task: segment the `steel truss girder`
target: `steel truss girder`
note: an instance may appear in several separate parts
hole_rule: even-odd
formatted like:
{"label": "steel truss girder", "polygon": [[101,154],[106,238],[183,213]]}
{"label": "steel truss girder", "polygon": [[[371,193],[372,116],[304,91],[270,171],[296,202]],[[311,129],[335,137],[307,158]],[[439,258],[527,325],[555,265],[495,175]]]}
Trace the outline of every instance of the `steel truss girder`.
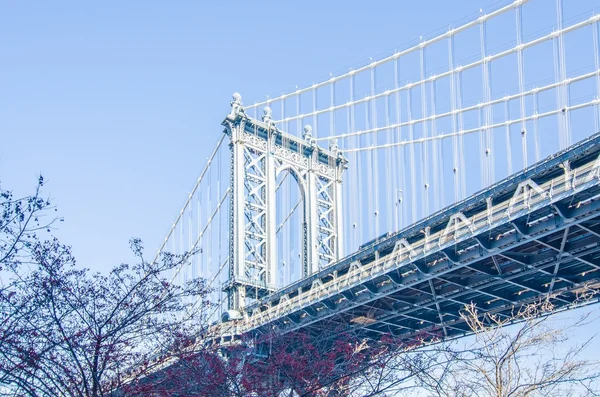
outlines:
{"label": "steel truss girder", "polygon": [[[499,235],[496,242],[487,242],[479,235],[472,239],[480,249],[475,251],[471,250],[458,254],[453,253],[446,249],[442,249],[441,253],[448,259],[424,272],[420,272],[417,266],[417,282],[421,279],[421,275],[434,274],[437,278],[440,271],[447,272],[454,267],[469,266],[465,261],[475,262],[482,257],[494,258],[498,253],[506,251],[507,255],[510,259],[515,259],[516,255],[511,258],[511,250],[531,242],[539,243],[542,238],[553,233],[557,230],[563,230],[571,224],[560,218],[564,212],[554,217],[548,217],[532,226],[528,226],[520,220],[526,216],[515,219],[512,224],[517,233]],[[600,206],[597,201],[592,203],[585,210],[593,214]],[[398,285],[407,281],[404,277],[392,276],[388,278]],[[539,289],[531,290],[530,293],[522,294],[524,299],[543,292]],[[579,216],[578,211],[572,211],[569,215],[569,222]],[[530,266],[534,261],[520,263],[525,267]],[[544,262],[551,257],[547,256],[537,257]],[[568,304],[572,301],[568,299],[563,299],[563,303]],[[583,222],[590,217],[577,220],[577,222]],[[374,288],[366,286],[372,294]],[[492,276],[502,276],[501,272],[497,273]],[[338,307],[336,311],[348,310]],[[518,274],[514,277],[520,277],[524,274]],[[365,303],[357,302],[357,306]],[[574,258],[578,255],[569,255]],[[534,272],[541,271],[536,268]],[[374,299],[382,295],[378,294]],[[531,238],[532,234],[536,238]],[[391,272],[388,276],[395,273]],[[580,279],[580,282],[586,280]]]}
{"label": "steel truss girder", "polygon": [[[502,284],[515,278],[522,277],[529,274],[534,274],[540,270],[536,268],[514,274],[508,277],[500,278],[496,278],[493,284],[486,284],[485,287]],[[458,289],[453,293],[446,293],[440,299],[444,300],[451,299],[455,299],[463,295],[470,293],[478,292],[477,290],[473,290],[466,288],[468,289]],[[539,295],[537,291],[530,290],[529,292],[521,294],[519,300],[511,300],[511,306],[520,301],[523,301]],[[413,311],[425,308],[424,302],[412,303],[412,308],[405,311],[396,313],[395,317],[401,316],[409,313]],[[370,301],[375,300],[379,297],[393,297],[393,293],[383,291],[379,291],[377,295],[373,294],[366,301]],[[513,249],[526,244],[527,244],[531,241],[520,241],[516,246],[510,247]],[[566,304],[570,304],[574,301],[569,298],[559,298]],[[587,279],[582,277],[579,282],[584,282],[588,279],[590,280],[596,278],[589,275]],[[358,307],[367,303],[365,302],[357,302],[351,307]],[[336,309],[338,312],[342,310],[347,311],[348,309],[338,306]],[[497,297],[503,300],[509,300],[505,297],[499,296]],[[441,279],[442,273],[438,277],[437,273],[435,279]],[[463,263],[462,266],[469,266],[469,263]],[[434,303],[433,299],[428,301],[429,304]],[[550,234],[557,231],[554,230],[546,234]],[[390,320],[390,318],[386,318],[386,322]],[[502,306],[507,305],[506,301]],[[472,262],[476,262],[476,260],[471,260]],[[450,272],[442,272],[445,274]],[[448,270],[452,269],[450,266]],[[306,325],[304,322],[302,325]],[[496,306],[501,306],[497,304]]]}
{"label": "steel truss girder", "polygon": [[[450,313],[444,312],[440,309],[439,303],[443,301],[451,301],[459,304],[459,306],[471,303],[473,301],[460,301],[459,298],[463,295],[471,294],[475,292],[493,296],[497,299],[506,301],[509,305],[517,304],[518,300],[508,298],[499,294],[492,294],[481,289],[475,290],[470,287],[466,282],[462,284],[450,281],[458,287],[453,292],[443,291],[443,295],[438,298],[433,287],[434,280],[439,280],[448,281],[448,278],[441,277],[427,280],[430,290],[424,289],[418,289],[414,287],[408,287],[417,291],[422,294],[427,294],[432,297],[426,300],[410,302],[411,307],[403,311],[395,313],[385,318],[388,322],[391,319],[401,317],[414,318],[414,315],[407,315],[417,310],[427,309],[434,310],[431,306],[435,304],[440,321],[440,326],[445,327],[442,316]],[[486,280],[494,279],[491,284],[485,284],[485,287],[489,287],[507,282],[511,282],[512,279],[522,277],[528,274],[533,274],[540,269],[531,269],[530,271],[518,273],[503,279],[498,279],[495,277],[491,277]],[[573,300],[569,300],[558,297],[554,299],[562,301],[566,304],[571,304]],[[529,294],[523,298],[533,295],[538,291],[532,290]],[[393,294],[386,297],[395,299]],[[447,335],[446,330],[443,334]],[[520,286],[521,284],[515,283]],[[425,320],[432,322],[431,320]]]}

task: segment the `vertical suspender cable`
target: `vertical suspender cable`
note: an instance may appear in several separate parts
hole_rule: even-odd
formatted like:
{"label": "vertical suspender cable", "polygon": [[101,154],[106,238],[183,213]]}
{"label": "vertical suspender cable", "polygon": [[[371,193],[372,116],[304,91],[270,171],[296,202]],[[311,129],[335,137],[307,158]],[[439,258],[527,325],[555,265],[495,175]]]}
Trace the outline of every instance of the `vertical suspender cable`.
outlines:
{"label": "vertical suspender cable", "polygon": [[[218,274],[221,262],[222,262],[222,231],[221,212],[219,208],[218,221],[218,258],[216,266],[215,274]],[[218,167],[217,172],[217,187],[216,191],[219,196],[217,198],[217,204],[221,193],[221,151],[220,149],[217,158],[217,163]],[[221,318],[222,312],[222,284],[221,277],[219,277],[218,296],[219,308],[219,318]]]}
{"label": "vertical suspender cable", "polygon": [[[373,234],[373,224],[371,221],[371,217],[374,213],[373,200],[373,194],[372,166],[372,160],[373,154],[371,148],[366,151],[366,167],[363,166],[367,181],[366,188],[362,191],[366,192],[367,198],[367,211],[364,217],[365,217],[367,237],[363,237],[363,239],[371,239]],[[366,103],[365,108],[365,121],[366,129],[370,129],[369,107],[370,103]],[[366,137],[366,144],[369,149],[372,145],[372,134],[368,134]]]}
{"label": "vertical suspender cable", "polygon": [[[286,253],[286,266],[284,269],[284,285],[291,283],[291,277],[290,272],[292,267],[292,263],[295,262],[300,272],[302,272],[302,264],[301,258],[302,254],[301,247],[297,242],[292,242],[292,236],[293,230],[290,223],[285,235],[286,237],[284,243],[284,249]],[[299,186],[294,190],[293,190],[292,183],[288,183],[288,192],[286,199],[285,208],[290,208],[292,200],[291,199],[293,191],[295,191],[298,198],[294,200],[301,199],[301,194]],[[299,260],[292,260],[292,243],[300,255]],[[300,209],[300,222],[297,224],[301,226],[303,214],[302,213],[302,209]],[[298,232],[301,228],[296,229],[296,232],[301,239],[302,233]]]}
{"label": "vertical suspender cable", "polygon": [[313,132],[315,137],[317,137],[319,133],[318,132],[318,119],[316,114],[317,106],[317,95],[316,86],[313,86],[312,92],[313,118],[312,116],[313,120],[312,122],[313,126]]}
{"label": "vertical suspender cable", "polygon": [[[559,84],[555,89],[556,105],[559,109],[562,108],[562,96],[561,94],[562,86],[560,68],[560,55],[558,34],[552,39],[553,47],[554,75],[555,83]],[[564,148],[564,126],[562,117],[559,112],[556,117],[557,117],[557,123],[559,146],[558,150]]]}
{"label": "vertical suspender cable", "polygon": [[[335,101],[335,78],[334,80],[331,74],[331,82],[329,83],[330,87],[330,110],[329,114],[330,118],[329,135],[330,136],[334,135],[336,130],[335,125],[335,115],[334,111]],[[332,166],[335,170],[335,164],[332,164]],[[332,185],[332,189],[335,189],[334,185]],[[338,236],[335,236],[335,239],[338,239]],[[340,243],[343,244],[343,241]]]}
{"label": "vertical suspender cable", "polygon": [[565,82],[566,77],[563,32],[562,34],[563,24],[562,0],[556,0],[556,14],[558,31],[553,40],[554,46],[554,61],[555,81],[560,83],[556,89],[557,106],[563,111],[557,115],[557,120],[558,124],[560,149],[564,149],[569,145],[568,130],[568,108],[567,95],[568,83]]}
{"label": "vertical suspender cable", "polygon": [[[491,108],[488,104],[480,109],[483,116],[480,121],[481,131],[481,137],[483,162],[482,166],[483,182],[481,188],[485,188],[493,182],[493,176],[492,137],[489,127],[492,123],[490,112]],[[480,46],[482,65],[482,77],[483,103],[489,103],[491,99],[491,87],[490,66],[487,57],[487,42],[486,17],[482,14],[480,22]]]}
{"label": "vertical suspender cable", "polygon": [[[425,217],[429,215],[429,157],[428,148],[429,142],[424,140],[421,147],[422,151],[422,178],[424,199],[423,200],[422,216]],[[421,96],[421,118],[425,119],[428,115],[427,106],[427,99],[425,78],[426,73],[425,47],[421,39],[420,54],[420,72],[421,82],[420,86]],[[428,138],[428,124],[426,120],[422,124],[422,138]]]}
{"label": "vertical suspender cable", "polygon": [[[188,247],[187,252],[191,249],[193,242],[193,205],[189,206],[188,229]],[[193,266],[195,255],[189,257],[190,262],[188,266],[187,264],[188,269],[186,272],[188,279],[193,278]]]}
{"label": "vertical suspender cable", "polygon": [[[600,38],[600,34],[599,30],[600,22],[594,22],[593,25],[593,30],[592,32],[593,36],[594,56],[596,76],[596,100],[600,101]],[[600,131],[600,102],[598,102],[594,108],[595,110],[595,133]]]}
{"label": "vertical suspender cable", "polygon": [[463,108],[462,91],[463,93],[462,84],[462,72],[460,69],[457,76],[458,80],[457,84],[458,94],[458,113],[459,131],[460,131],[458,143],[458,150],[460,165],[462,172],[460,174],[461,184],[461,198],[466,198],[466,168],[465,163],[464,142],[464,138],[462,133],[464,130],[463,113],[462,106]]}
{"label": "vertical suspender cable", "polygon": [[335,104],[335,80],[333,80],[330,84],[330,127],[329,136],[331,136],[335,134],[335,114],[333,108],[334,110]]}
{"label": "vertical suspender cable", "polygon": [[[291,227],[291,222],[289,223],[284,231],[282,242],[282,249],[278,252],[284,252],[285,266],[283,263],[283,268],[281,280],[282,285],[288,285],[291,281],[289,273],[289,270],[292,265],[291,258],[292,254],[291,235],[292,228]],[[292,184],[288,183],[287,193],[285,196],[285,201],[281,207],[288,209],[290,208],[291,197],[292,193]],[[281,110],[282,118],[285,119],[286,115],[285,99],[282,99]],[[284,127],[286,132],[289,132],[289,121],[286,121]],[[305,216],[302,213],[301,216]],[[288,144],[286,140],[286,144]]]}
{"label": "vertical suspender cable", "polygon": [[[438,192],[439,201],[435,210],[438,210],[445,206],[445,190],[444,163],[445,165],[444,156],[444,143],[443,139],[436,139],[435,144],[436,152],[434,153],[436,165],[435,168],[437,169],[436,176],[434,183]],[[437,81],[432,81],[432,109],[434,116],[437,112]],[[433,134],[437,136],[438,135],[437,128],[437,118],[435,118],[432,124]]]}
{"label": "vertical suspender cable", "polygon": [[[185,236],[185,226],[186,218],[182,217],[181,225],[180,230],[179,253],[181,255],[183,255],[186,250],[185,243],[186,245]],[[189,212],[189,207],[188,205],[188,209],[185,210]]]}
{"label": "vertical suspender cable", "polygon": [[569,105],[569,98],[570,84],[566,79],[566,59],[563,28],[563,0],[556,0],[557,10],[557,21],[559,32],[558,37],[559,51],[560,73],[561,85],[559,86],[561,93],[562,112],[563,132],[563,148],[567,148],[571,144],[570,115],[568,107]]}
{"label": "vertical suspender cable", "polygon": [[509,101],[505,99],[504,101],[505,113],[505,123],[506,145],[507,167],[507,175],[512,175],[512,155],[511,132],[511,124],[509,123],[510,119],[510,114]]}
{"label": "vertical suspender cable", "polygon": [[[418,207],[417,196],[416,181],[416,177],[415,154],[414,143],[409,143],[409,149],[410,165],[409,169],[411,184],[411,201],[410,205],[411,209],[411,218],[410,222],[413,223],[417,221]],[[412,121],[412,90],[410,85],[407,90],[407,115],[409,127],[409,141],[414,141],[414,129]]]}
{"label": "vertical suspender cable", "polygon": [[[344,252],[354,252],[354,246],[352,245],[353,229],[352,225],[355,223],[354,215],[355,213],[353,207],[354,197],[357,191],[356,189],[353,189],[355,177],[352,171],[355,165],[351,164],[346,174],[347,176],[344,184],[345,188],[345,193],[344,198],[347,198],[348,202],[343,202],[346,215],[344,221],[344,225],[346,229],[344,232],[345,239],[344,240]],[[351,132],[351,109],[349,105],[346,109],[347,130]],[[352,138],[346,138],[348,144],[344,147],[353,148],[353,146],[351,142]],[[355,152],[351,155],[354,156]]]}
{"label": "vertical suspender cable", "polygon": [[[363,189],[361,189],[362,185],[362,170],[359,159],[363,156],[357,152],[353,152],[354,169],[355,177],[352,178],[355,195],[352,195],[353,212],[353,216],[355,220],[352,226],[352,248],[358,248],[358,231],[361,226],[361,218],[359,214],[361,214]],[[353,73],[350,78],[350,107],[351,121],[350,130],[353,134],[356,130],[355,121],[355,110],[354,99],[355,95],[354,80],[355,78]],[[354,142],[353,147],[358,149],[360,140],[359,136],[353,136],[353,140]]]}
{"label": "vertical suspender cable", "polygon": [[[182,217],[179,227],[179,245],[178,254],[183,256],[184,252],[184,233],[185,221],[185,217]],[[179,285],[183,285],[183,283],[185,271],[180,271],[178,275],[179,281]],[[185,264],[182,265],[185,267]],[[188,211],[187,208],[186,211]]]}
{"label": "vertical suspender cable", "polygon": [[485,132],[483,110],[483,106],[479,106],[477,113],[478,117],[479,135],[479,162],[480,178],[481,190],[487,185],[487,163],[485,153]]}
{"label": "vertical suspender cable", "polygon": [[[373,149],[372,157],[373,189],[372,193],[374,203],[373,208],[374,222],[374,237],[379,236],[379,188],[378,157],[378,149]],[[376,99],[371,99],[371,128],[376,129],[378,124],[377,119],[377,112]],[[375,96],[375,89],[376,67],[371,67],[371,97]],[[378,133],[374,133],[373,138],[375,147],[378,143]]]}
{"label": "vertical suspender cable", "polygon": [[[204,262],[203,258],[205,250],[202,247],[202,236],[199,243],[200,245],[200,254],[198,257],[198,272],[203,279],[208,279],[208,275],[204,271]],[[202,231],[202,190],[198,188],[198,236]]]}
{"label": "vertical suspender cable", "polygon": [[[280,104],[281,118],[282,120],[285,119],[285,98],[284,98],[280,100]],[[286,120],[285,124],[281,125],[281,128],[283,128],[285,132],[289,133],[288,123]]]}
{"label": "vertical suspender cable", "polygon": [[[212,277],[214,276],[211,270],[212,262],[212,253],[213,249],[212,242],[212,221],[208,225],[208,232],[206,244],[206,249],[208,257],[206,263],[206,273],[207,277]],[[212,210],[212,198],[211,194],[212,186],[212,166],[208,172],[207,185],[208,183],[207,190],[208,206],[207,204],[208,211],[207,216]],[[214,291],[211,295],[213,303],[219,302],[216,299]]]}
{"label": "vertical suspender cable", "polygon": [[[286,109],[286,99],[283,99],[282,102],[282,118],[285,119]],[[289,133],[290,131],[289,121],[286,121],[284,125],[285,131]],[[301,136],[301,135],[298,131],[296,135]]]}
{"label": "vertical suspender cable", "polygon": [[[200,258],[200,254],[198,253],[193,256],[192,269],[192,275],[193,279],[200,277],[198,270],[199,262]],[[199,227],[199,198],[197,192],[196,195],[196,220],[197,226],[196,233],[193,233],[194,236],[198,236],[200,232]],[[189,205],[193,205],[193,202]]]}
{"label": "vertical suspender cable", "polygon": [[[282,260],[283,252],[282,248],[284,247],[286,232],[287,234],[288,225],[283,225],[277,222],[283,222],[281,215],[285,213],[289,208],[286,202],[286,198],[287,194],[285,186],[281,185],[275,194],[276,207],[275,224],[278,231],[281,230],[281,235],[276,234],[275,240],[277,256],[275,260],[277,261],[276,268],[276,274],[272,277],[277,286],[283,285],[283,275]],[[285,119],[284,104],[282,99],[280,108],[281,114],[281,118]],[[286,142],[283,137],[281,144],[284,148],[286,146]],[[277,185],[277,180],[274,181]],[[278,217],[277,213],[281,214]]]}
{"label": "vertical suspender cable", "polygon": [[[171,253],[177,254],[176,249],[177,245],[178,232],[181,233],[177,228],[183,228],[182,224],[185,223],[185,211],[188,210],[188,206],[193,206],[193,198],[195,194],[201,195],[201,185],[204,181],[207,173],[211,167],[212,161],[216,155],[222,144],[226,135],[223,134],[211,154],[208,158],[205,166],[188,197],[178,216],[170,229],[162,244],[158,250],[152,262],[153,264],[158,260],[160,255],[170,242],[171,246]],[[181,266],[171,274],[172,281],[181,271]]]}
{"label": "vertical suspender cable", "polygon": [[[487,148],[489,152],[489,183],[491,184],[495,182],[495,162],[494,139],[494,131],[488,127],[493,124],[493,107],[489,104],[486,108],[487,142]],[[489,103],[492,97],[492,85],[493,81],[491,64],[488,60],[486,63],[487,77],[487,97],[486,101]],[[484,41],[486,44],[486,52],[487,50],[487,29],[484,30]],[[485,21],[484,23],[484,28],[485,28]]]}
{"label": "vertical suspender cable", "polygon": [[[303,129],[302,122],[302,118],[298,117],[296,121],[296,132],[297,136],[301,137],[302,135],[302,127]],[[296,92],[296,115],[300,116],[301,105],[301,101],[300,94]]]}
{"label": "vertical suspender cable", "polygon": [[[397,184],[393,184],[395,191],[393,196],[396,200],[395,205],[397,209],[395,220],[395,230],[401,229],[403,225],[402,221],[403,209],[403,204],[401,196],[404,182],[404,173],[406,168],[404,159],[402,153],[404,149],[402,146],[398,145],[395,151],[395,156],[397,160],[394,170],[398,175],[397,180]],[[396,124],[399,126],[396,128],[396,142],[401,142],[402,139],[401,134],[401,129],[400,125],[401,119],[401,96],[399,90],[399,56],[394,63],[394,75],[395,101]]]}
{"label": "vertical suspender cable", "polygon": [[456,87],[457,77],[454,66],[454,33],[451,31],[448,32],[448,66],[450,73],[450,96],[451,110],[452,142],[453,152],[452,159],[453,167],[452,171],[454,176],[454,201],[457,202],[460,198],[460,187],[459,172],[463,171],[458,169],[459,163],[458,137],[457,134],[458,130],[457,125],[457,92]]}
{"label": "vertical suspender cable", "polygon": [[[394,148],[384,149],[385,162],[386,166],[385,175],[386,176],[383,195],[385,197],[386,211],[382,218],[385,223],[383,227],[386,230],[393,230],[393,222],[390,222],[394,209],[393,202],[393,190],[394,184],[392,178],[393,173],[396,169],[393,157]],[[392,131],[390,127],[390,95],[385,95],[385,123],[387,128],[386,131],[386,145],[392,143]]]}
{"label": "vertical suspender cable", "polygon": [[528,167],[527,150],[527,135],[525,119],[526,115],[525,98],[523,94],[524,90],[524,63],[523,50],[522,46],[523,42],[522,6],[518,5],[515,9],[516,21],[517,54],[518,79],[519,81],[520,106],[521,132],[521,140],[523,164],[524,169]]}
{"label": "vertical suspender cable", "polygon": [[539,92],[535,91],[532,96],[533,96],[533,136],[534,140],[535,158],[536,162],[541,160],[541,152],[539,134],[538,124],[538,120],[537,116],[539,111],[538,100],[538,93]]}
{"label": "vertical suspender cable", "polygon": [[439,155],[440,157],[439,166],[438,170],[439,170],[440,195],[440,205],[438,210],[446,206],[446,202],[445,198],[446,196],[445,185],[444,166],[445,162],[444,151],[444,140],[440,139],[438,142]]}
{"label": "vertical suspender cable", "polygon": [[[440,201],[441,194],[443,191],[443,186],[440,186],[442,179],[439,174],[439,160],[440,152],[439,147],[442,142],[437,139],[432,141],[432,147],[433,169],[432,176],[434,205],[432,212],[441,208]],[[433,117],[431,123],[431,136],[433,137],[437,136],[437,124],[435,116],[436,114],[436,81],[434,80],[430,83],[431,109],[431,116]]]}
{"label": "vertical suspender cable", "polygon": [[[481,171],[481,189],[485,188],[488,184],[489,166],[487,153],[486,148],[487,150],[487,121],[484,115],[485,111],[484,106],[479,106],[479,113],[479,154],[480,162],[479,166]],[[485,17],[481,14],[479,24],[479,42],[481,57],[481,87],[483,92],[482,101],[484,103],[488,101],[487,96],[488,83],[487,74],[485,46]]]}

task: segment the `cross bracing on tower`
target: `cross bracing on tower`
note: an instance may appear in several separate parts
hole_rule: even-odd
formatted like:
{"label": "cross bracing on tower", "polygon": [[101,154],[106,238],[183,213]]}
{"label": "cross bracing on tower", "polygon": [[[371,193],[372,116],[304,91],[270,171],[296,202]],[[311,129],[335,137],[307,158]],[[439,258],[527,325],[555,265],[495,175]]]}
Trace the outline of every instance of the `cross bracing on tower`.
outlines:
{"label": "cross bracing on tower", "polygon": [[277,267],[280,262],[277,251],[276,194],[280,173],[289,173],[297,183],[300,191],[302,212],[301,235],[302,247],[300,255],[302,276],[306,276],[339,260],[341,256],[342,227],[341,208],[341,190],[342,176],[347,162],[333,141],[327,149],[319,147],[312,135],[310,126],[306,126],[302,139],[278,130],[271,117],[271,109],[266,106],[261,122],[245,114],[240,94],[235,93],[232,105],[232,110],[223,123],[231,146],[230,219],[229,281],[226,286],[229,308],[235,310],[245,307],[248,298],[256,300],[266,296],[280,287],[277,283]]}
{"label": "cross bracing on tower", "polygon": [[[225,123],[230,132],[219,137],[219,143],[168,236],[163,249],[178,252],[193,252],[189,268],[180,270],[175,277],[206,277],[214,285],[215,320],[229,308],[249,307],[285,287],[337,263],[343,253],[352,253],[420,221],[525,168],[600,131],[600,17],[594,11],[566,17],[562,0],[552,2],[556,14],[549,20],[534,18],[537,9],[550,3],[541,0],[516,0],[491,10],[482,10],[477,17],[379,59],[372,60],[358,68],[244,107],[239,96],[233,97],[232,110]],[[270,144],[279,149],[317,146],[318,151],[342,154],[345,170],[338,180],[315,178],[316,199],[306,200],[306,171],[286,167],[272,150],[264,149]],[[243,144],[234,161],[234,115],[257,145]],[[470,220],[456,213],[442,238],[449,239],[456,230],[467,226]],[[306,230],[307,203],[317,210],[311,230]],[[236,304],[231,292],[244,283],[244,305]],[[519,187],[522,195],[537,193],[536,185],[526,184]],[[248,199],[239,206],[234,187]],[[235,185],[231,179],[235,169],[243,177]],[[232,229],[238,231],[238,243],[231,243]],[[243,229],[231,219],[243,219]],[[308,235],[315,236],[315,246],[308,242]],[[274,188],[266,186],[275,176]],[[337,140],[335,147],[330,147],[331,138]],[[274,210],[266,203],[277,203]]]}

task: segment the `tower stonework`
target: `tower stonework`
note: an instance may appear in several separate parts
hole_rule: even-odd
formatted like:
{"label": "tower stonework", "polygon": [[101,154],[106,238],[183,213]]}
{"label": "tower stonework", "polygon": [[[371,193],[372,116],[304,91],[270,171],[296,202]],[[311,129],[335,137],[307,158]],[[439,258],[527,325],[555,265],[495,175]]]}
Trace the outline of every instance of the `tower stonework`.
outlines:
{"label": "tower stonework", "polygon": [[234,93],[231,111],[222,123],[230,140],[231,159],[229,237],[229,281],[223,288],[228,293],[228,306],[230,310],[243,311],[248,299],[260,299],[280,287],[276,282],[277,267],[276,218],[276,180],[281,173],[288,172],[298,184],[302,200],[302,236],[301,273],[304,277],[332,264],[342,257],[342,176],[347,162],[333,140],[327,150],[317,145],[310,126],[305,126],[302,139],[279,130],[272,119],[270,108],[266,107],[261,121],[245,115],[241,95]]}

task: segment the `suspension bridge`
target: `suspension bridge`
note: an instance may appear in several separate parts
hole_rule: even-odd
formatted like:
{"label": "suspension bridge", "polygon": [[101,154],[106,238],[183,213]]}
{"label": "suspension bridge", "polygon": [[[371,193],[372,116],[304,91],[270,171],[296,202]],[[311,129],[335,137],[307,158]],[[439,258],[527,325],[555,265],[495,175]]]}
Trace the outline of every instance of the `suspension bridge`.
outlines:
{"label": "suspension bridge", "polygon": [[553,20],[535,19],[537,30],[522,21],[551,2],[539,0],[517,0],[490,10],[482,10],[477,18],[350,71],[249,106],[235,92],[216,145],[158,252],[191,253],[188,264],[174,271],[170,278],[180,282],[200,276],[213,286],[211,321],[221,324],[220,338],[225,341],[266,328],[313,331],[336,326],[360,328],[373,338],[381,334],[405,335],[426,332],[452,337],[469,331],[457,312],[466,304],[474,303],[482,310],[508,315],[516,306],[552,294],[558,310],[574,307],[580,295],[600,288],[600,14],[591,11],[566,19],[562,0],[556,0]]}

